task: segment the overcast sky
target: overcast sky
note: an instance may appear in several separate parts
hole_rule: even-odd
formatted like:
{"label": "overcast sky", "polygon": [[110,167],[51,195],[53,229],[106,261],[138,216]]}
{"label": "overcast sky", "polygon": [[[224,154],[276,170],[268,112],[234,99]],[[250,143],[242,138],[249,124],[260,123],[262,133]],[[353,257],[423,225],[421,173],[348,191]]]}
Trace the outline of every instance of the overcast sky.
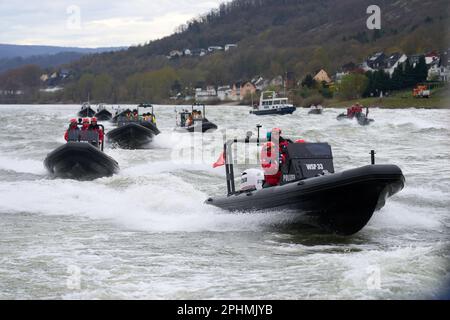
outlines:
{"label": "overcast sky", "polygon": [[0,0],[0,43],[89,47],[127,46],[143,43],[171,34],[176,27],[197,16],[217,7],[227,0],[68,0],[39,0],[35,1],[25,0]]}

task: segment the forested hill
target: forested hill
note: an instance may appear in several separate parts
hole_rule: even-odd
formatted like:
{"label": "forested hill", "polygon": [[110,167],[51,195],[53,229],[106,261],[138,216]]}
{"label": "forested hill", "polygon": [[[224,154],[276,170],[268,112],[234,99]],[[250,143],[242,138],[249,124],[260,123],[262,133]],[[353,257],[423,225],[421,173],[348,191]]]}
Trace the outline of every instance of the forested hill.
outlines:
{"label": "forested hill", "polygon": [[[382,12],[382,30],[368,30],[366,26],[367,15],[366,10],[374,1],[367,0],[236,0],[179,28],[178,32],[168,37],[143,46],[130,48],[128,51],[85,58],[75,65],[81,71],[105,72],[122,77],[138,72],[157,69],[166,65],[191,68],[200,63],[208,80],[216,80],[215,76],[219,71],[223,82],[242,77],[250,77],[256,74],[280,74],[282,70],[292,70],[300,74],[313,71],[321,67],[332,69],[350,61],[358,61],[377,50],[394,51],[402,51],[408,54],[435,49],[444,49],[449,42],[447,31],[449,23],[448,0],[382,0],[377,2]],[[239,43],[239,50],[229,55],[218,55],[195,61],[185,61],[168,63],[161,55],[166,55],[172,50],[181,50],[187,48],[204,48],[227,43]]]}

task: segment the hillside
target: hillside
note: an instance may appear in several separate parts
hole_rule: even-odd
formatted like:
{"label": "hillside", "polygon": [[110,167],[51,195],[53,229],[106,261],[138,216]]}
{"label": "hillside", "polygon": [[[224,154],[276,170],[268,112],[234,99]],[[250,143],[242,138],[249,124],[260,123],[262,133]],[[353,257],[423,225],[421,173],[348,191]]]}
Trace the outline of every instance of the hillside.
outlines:
{"label": "hillside", "polygon": [[0,73],[27,65],[34,65],[38,66],[43,69],[48,68],[56,67],[60,65],[67,64],[74,62],[78,60],[86,54],[74,52],[63,52],[52,55],[43,55],[26,57],[22,57],[6,58],[0,59]]}
{"label": "hillside", "polygon": [[[272,78],[290,71],[299,79],[322,68],[332,73],[344,64],[351,62],[359,63],[375,51],[395,52],[399,51],[408,54],[421,53],[432,50],[443,50],[449,48],[450,40],[448,30],[450,25],[448,0],[377,0],[382,12],[382,30],[368,30],[366,26],[367,8],[374,2],[366,0],[235,0],[182,26],[171,36],[123,51],[86,56],[66,67],[72,71],[75,79],[58,100],[80,102],[89,94],[94,100],[111,102],[145,100],[157,102],[167,100],[173,88],[191,88],[197,84],[221,85],[252,78],[257,75]],[[169,60],[166,56],[173,50],[204,48],[211,46],[223,46],[230,43],[237,43],[239,48],[226,52],[219,52],[202,57],[185,57]]]}
{"label": "hillside", "polygon": [[126,48],[88,48],[66,47],[49,46],[27,45],[0,44],[0,59],[15,58],[19,57],[24,58],[51,55],[55,55],[61,53],[69,53],[90,54],[108,52],[121,50]]}

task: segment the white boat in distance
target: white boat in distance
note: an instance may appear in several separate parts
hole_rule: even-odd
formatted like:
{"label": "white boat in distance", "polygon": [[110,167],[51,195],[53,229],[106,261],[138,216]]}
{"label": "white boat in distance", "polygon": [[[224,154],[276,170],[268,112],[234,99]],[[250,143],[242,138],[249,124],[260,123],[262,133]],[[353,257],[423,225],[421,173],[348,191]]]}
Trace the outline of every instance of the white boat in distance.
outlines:
{"label": "white boat in distance", "polygon": [[283,98],[277,97],[276,92],[272,91],[266,91],[261,94],[260,102],[259,105],[255,105],[250,113],[257,115],[284,115],[291,114],[296,111],[296,107],[288,102],[288,98]]}

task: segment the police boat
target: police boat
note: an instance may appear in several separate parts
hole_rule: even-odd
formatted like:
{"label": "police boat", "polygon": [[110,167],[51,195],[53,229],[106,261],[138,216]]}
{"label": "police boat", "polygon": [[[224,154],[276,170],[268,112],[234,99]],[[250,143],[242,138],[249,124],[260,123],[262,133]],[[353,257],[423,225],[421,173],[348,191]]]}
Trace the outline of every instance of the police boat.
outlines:
{"label": "police boat", "polygon": [[259,105],[255,105],[250,113],[258,116],[271,115],[287,115],[291,114],[295,112],[297,108],[293,105],[288,103],[288,98],[278,98],[276,92],[272,91],[262,92],[260,99]]}
{"label": "police boat", "polygon": [[[210,121],[206,117],[206,106],[203,104],[197,104],[192,105],[191,111],[184,109],[180,112],[176,111],[177,115],[177,119],[175,131],[182,133],[192,133],[196,132],[200,133],[211,132],[217,130],[218,126]],[[196,109],[200,107],[200,110]]]}
{"label": "police boat", "polygon": [[255,141],[248,137],[244,140],[230,140],[224,146],[225,163],[228,195],[224,197],[211,197],[205,203],[230,212],[254,212],[264,210],[285,210],[286,214],[293,214],[294,220],[293,225],[304,224],[313,226],[330,233],[349,236],[357,233],[365,227],[372,217],[374,213],[384,207],[387,199],[404,189],[405,179],[401,169],[395,165],[375,165],[375,152],[372,150],[372,164],[341,172],[335,172],[331,146],[326,143],[290,143],[287,148],[287,159],[281,169],[282,174],[280,186],[264,188],[264,174],[261,170],[255,169],[245,171],[242,175],[242,189],[236,192],[232,149],[235,143],[258,143],[262,142],[259,138]]}
{"label": "police boat", "polygon": [[[97,132],[89,130],[85,132],[70,130],[68,136],[68,141],[65,145],[61,146],[47,155],[44,164],[46,168],[53,177],[81,180],[94,180],[98,178],[107,177],[114,175],[119,171],[119,165],[114,159],[104,153],[104,143],[99,140],[99,136]],[[104,126],[100,126],[104,131]]]}
{"label": "police boat", "polygon": [[[118,127],[107,134],[108,142],[121,148],[126,149],[139,149],[147,147],[153,140],[154,136],[161,134],[158,128],[157,128],[153,105],[147,104],[142,104],[137,107],[134,113],[130,112],[118,117]],[[153,110],[149,113],[142,115],[139,114],[141,108],[150,108]]]}

